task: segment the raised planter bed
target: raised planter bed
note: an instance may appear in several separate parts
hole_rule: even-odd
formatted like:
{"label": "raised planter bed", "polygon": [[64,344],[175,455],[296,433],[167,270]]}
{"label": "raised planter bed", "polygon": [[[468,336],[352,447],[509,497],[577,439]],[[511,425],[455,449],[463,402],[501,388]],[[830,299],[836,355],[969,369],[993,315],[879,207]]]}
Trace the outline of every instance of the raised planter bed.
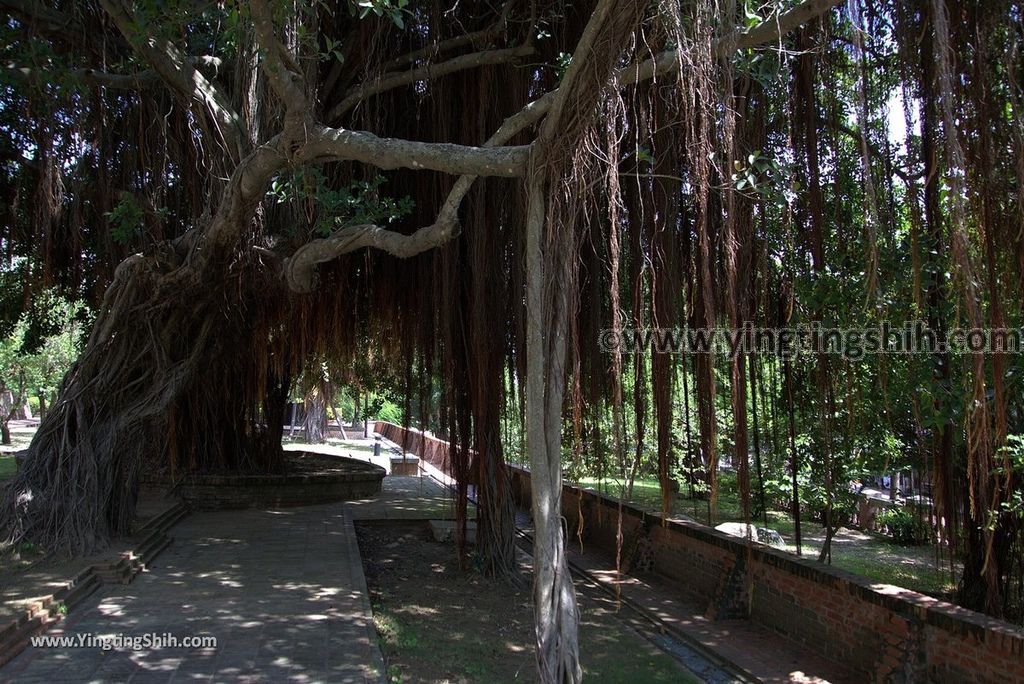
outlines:
{"label": "raised planter bed", "polygon": [[371,497],[379,493],[386,473],[385,468],[369,463],[349,458],[304,452],[289,452],[288,472],[281,474],[203,474],[192,476],[178,484],[174,491],[192,510],[212,510],[291,507],[322,504]]}

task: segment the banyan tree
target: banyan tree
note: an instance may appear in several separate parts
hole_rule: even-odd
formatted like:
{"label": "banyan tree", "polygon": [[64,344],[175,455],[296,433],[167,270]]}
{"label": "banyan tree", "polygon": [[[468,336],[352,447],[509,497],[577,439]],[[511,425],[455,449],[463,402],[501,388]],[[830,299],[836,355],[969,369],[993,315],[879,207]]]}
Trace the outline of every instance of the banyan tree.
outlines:
{"label": "banyan tree", "polygon": [[[128,530],[143,469],[177,478],[208,471],[273,471],[284,467],[280,440],[290,388],[301,375],[362,364],[403,392],[407,407],[432,405],[449,443],[463,521],[469,484],[479,496],[478,552],[491,575],[514,575],[514,510],[505,472],[503,424],[522,425],[532,474],[538,666],[543,682],[581,678],[575,637],[578,614],[566,560],[560,501],[563,457],[608,461],[627,471],[652,439],[667,508],[674,472],[687,467],[706,483],[714,509],[718,458],[727,449],[737,466],[744,511],[751,511],[751,459],[770,451],[799,469],[793,412],[816,414],[814,456],[831,502],[854,434],[879,418],[910,428],[933,480],[944,539],[965,557],[959,595],[964,605],[1002,616],[1020,609],[1022,575],[1020,473],[1009,437],[1021,429],[1018,358],[1005,354],[933,354],[858,362],[821,355],[781,360],[754,354],[654,354],[602,344],[605,329],[872,323],[897,315],[924,319],[939,336],[959,326],[1004,328],[1021,324],[1024,247],[1021,3],[1008,0],[618,0],[165,2],[0,0],[5,10],[0,115],[5,262],[18,266],[25,298],[53,285],[95,303],[95,327],[4,496],[1,514],[9,539],[81,554]],[[677,405],[680,383],[691,382],[697,425]],[[768,404],[773,432],[758,429]],[[685,417],[685,444],[672,438]]]}

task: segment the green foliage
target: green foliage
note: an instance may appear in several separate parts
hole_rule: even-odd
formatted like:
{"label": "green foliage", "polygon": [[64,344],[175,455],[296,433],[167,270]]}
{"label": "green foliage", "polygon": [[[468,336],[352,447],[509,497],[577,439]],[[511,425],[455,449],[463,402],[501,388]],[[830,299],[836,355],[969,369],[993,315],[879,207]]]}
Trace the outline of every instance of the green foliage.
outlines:
{"label": "green foliage", "polygon": [[323,60],[328,61],[333,59],[340,63],[344,63],[344,56],[341,50],[342,45],[341,41],[337,41],[328,36],[324,36],[324,50],[318,53],[318,57]]}
{"label": "green foliage", "polygon": [[557,79],[561,81],[565,74],[572,60],[572,54],[564,51],[558,53],[556,60],[555,67]]}
{"label": "green foliage", "polygon": [[788,203],[787,184],[794,193],[800,190],[799,183],[788,184],[786,180],[789,176],[788,170],[777,161],[768,157],[760,150],[756,150],[743,160],[738,159],[734,161],[733,173],[731,177],[737,191],[753,194],[759,198],[773,203],[779,206],[784,206]]}
{"label": "green foliage", "polygon": [[883,511],[878,514],[877,520],[880,525],[884,527],[896,543],[906,545],[914,545],[926,543],[930,538],[930,531],[928,526],[917,514],[903,507],[894,507]]}
{"label": "green foliage", "polygon": [[[1024,435],[1007,435],[1006,443],[1000,450],[999,456],[1004,459],[1004,463],[994,468],[994,475],[1004,480],[1010,477],[1019,478],[1024,477]],[[1010,514],[1020,517],[1024,517],[1024,492],[1019,488],[1009,492],[1009,498],[1001,503],[1001,512]],[[996,512],[994,510],[990,516],[990,526],[995,524]]]}
{"label": "green foliage", "polygon": [[365,18],[372,13],[379,17],[389,18],[400,30],[405,28],[404,15],[412,13],[408,10],[409,0],[349,0],[349,8],[353,16],[357,16],[361,19]]}
{"label": "green foliage", "polygon": [[122,244],[127,244],[141,231],[145,213],[143,208],[131,193],[122,192],[118,204],[109,212],[105,214],[110,223],[111,235],[115,242]]}
{"label": "green foliage", "polygon": [[401,407],[396,403],[383,396],[374,396],[369,403],[369,415],[380,420],[397,424],[401,424],[402,420],[402,414]]}
{"label": "green foliage", "polygon": [[0,456],[0,483],[7,479],[13,477],[16,472],[16,464],[14,456]]}
{"label": "green foliage", "polygon": [[61,380],[79,353],[91,319],[91,313],[83,303],[70,301],[54,291],[46,291],[35,300],[32,307],[20,317],[0,340],[0,385],[20,393],[28,391],[49,395],[56,390]]}
{"label": "green foliage", "polygon": [[410,197],[394,198],[380,194],[386,180],[383,175],[377,175],[369,180],[355,180],[339,188],[331,188],[322,170],[315,168],[301,170],[288,176],[279,176],[272,181],[268,195],[280,203],[303,202],[308,203],[313,202],[318,210],[313,227],[316,232],[326,236],[339,229],[360,224],[387,224],[410,214],[415,206]]}

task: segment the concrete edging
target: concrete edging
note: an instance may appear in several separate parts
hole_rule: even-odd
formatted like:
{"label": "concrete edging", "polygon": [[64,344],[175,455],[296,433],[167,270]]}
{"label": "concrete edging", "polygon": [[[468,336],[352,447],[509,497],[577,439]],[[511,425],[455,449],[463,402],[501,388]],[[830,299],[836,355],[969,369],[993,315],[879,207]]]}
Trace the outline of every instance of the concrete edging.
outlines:
{"label": "concrete edging", "polygon": [[[349,548],[347,554],[350,564],[350,572],[354,591],[358,593],[363,614],[362,618],[367,635],[369,647],[369,657],[371,662],[365,663],[367,670],[371,672],[376,671],[379,675],[376,681],[382,683],[387,682],[387,674],[377,632],[373,622],[373,613],[359,547],[349,505],[345,504],[343,508],[343,522],[345,537]],[[373,681],[368,676],[367,681]]]}

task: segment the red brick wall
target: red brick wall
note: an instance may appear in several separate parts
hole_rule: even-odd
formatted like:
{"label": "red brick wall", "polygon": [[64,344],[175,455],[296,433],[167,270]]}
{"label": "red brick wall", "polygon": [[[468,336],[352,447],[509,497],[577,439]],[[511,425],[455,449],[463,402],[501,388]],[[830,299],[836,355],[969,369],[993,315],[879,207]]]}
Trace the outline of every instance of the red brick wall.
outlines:
{"label": "red brick wall", "polygon": [[377,420],[375,424],[375,431],[383,437],[399,445],[407,452],[412,453],[444,473],[449,473],[449,459],[448,443],[433,437],[429,437],[414,429],[407,430],[397,425]]}
{"label": "red brick wall", "polygon": [[[910,591],[880,584],[819,563],[756,544],[750,552],[748,568],[753,583],[750,618],[841,663],[868,681],[1024,682],[1024,631],[1010,624]],[[660,518],[624,505],[623,529],[628,536],[647,519],[651,526],[656,571],[696,597],[710,603],[738,557],[747,551],[746,542],[696,523],[670,520],[662,527]],[[584,543],[612,551],[615,547],[618,502],[591,490],[567,486],[563,490],[563,513],[574,541],[582,513]],[[530,472],[511,466],[514,492],[521,507],[530,508]],[[378,432],[401,445],[405,430],[389,424],[378,423]]]}

